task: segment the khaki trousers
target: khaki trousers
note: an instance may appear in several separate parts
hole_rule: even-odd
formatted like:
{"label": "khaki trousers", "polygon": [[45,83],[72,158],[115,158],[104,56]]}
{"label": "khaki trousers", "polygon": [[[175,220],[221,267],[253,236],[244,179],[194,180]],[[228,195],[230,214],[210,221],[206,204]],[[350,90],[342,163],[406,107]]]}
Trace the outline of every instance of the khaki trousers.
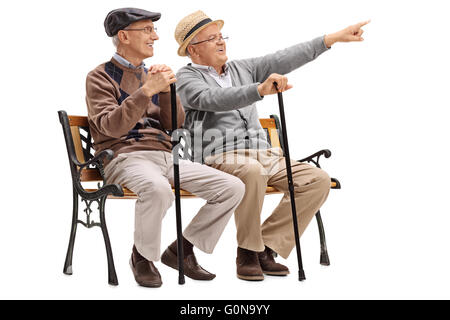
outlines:
{"label": "khaki trousers", "polygon": [[[173,165],[172,154],[164,151],[139,151],[118,155],[105,169],[105,175],[108,183],[119,183],[139,195],[135,207],[135,220],[134,243],[139,253],[149,261],[158,261],[160,257],[161,227],[162,220],[166,212],[171,206],[175,198],[172,189],[173,181]],[[207,201],[183,232],[184,237],[199,249],[207,253],[212,253],[227,223],[243,197],[245,190],[245,186],[238,178],[207,166],[185,160],[180,160],[179,165],[181,188],[202,198]]]}
{"label": "khaki trousers", "polygon": [[[205,163],[212,167],[240,178],[245,184],[245,195],[235,213],[238,246],[249,250],[261,252],[266,245],[286,259],[295,245],[290,198],[288,187],[285,159],[280,148],[273,148],[265,150],[236,150],[205,158]],[[309,223],[325,201],[329,193],[331,179],[325,171],[307,164],[292,161],[292,172],[294,185],[297,214],[300,236],[304,231]],[[272,186],[285,193],[279,204],[270,216],[261,224],[261,212],[267,185]]]}

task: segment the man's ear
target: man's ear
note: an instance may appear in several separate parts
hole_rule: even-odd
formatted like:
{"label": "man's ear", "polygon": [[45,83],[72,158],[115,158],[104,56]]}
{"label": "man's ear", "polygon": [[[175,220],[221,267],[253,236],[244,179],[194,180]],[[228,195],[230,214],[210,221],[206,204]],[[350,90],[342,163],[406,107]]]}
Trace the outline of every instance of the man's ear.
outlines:
{"label": "man's ear", "polygon": [[123,43],[128,44],[129,42],[128,36],[126,32],[122,30],[120,30],[117,35],[118,35],[118,39]]}
{"label": "man's ear", "polygon": [[187,50],[191,57],[192,56],[197,56],[196,50],[195,50],[194,46],[190,45],[188,45]]}

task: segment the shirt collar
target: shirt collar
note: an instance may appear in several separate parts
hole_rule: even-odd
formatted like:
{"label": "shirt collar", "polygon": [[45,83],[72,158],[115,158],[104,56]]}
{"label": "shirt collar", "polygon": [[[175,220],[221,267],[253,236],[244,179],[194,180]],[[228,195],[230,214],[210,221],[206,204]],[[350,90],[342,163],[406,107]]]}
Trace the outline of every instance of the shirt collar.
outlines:
{"label": "shirt collar", "polygon": [[117,53],[115,53],[113,57],[115,60],[125,67],[132,69],[136,69],[143,68],[145,67],[145,65],[143,61],[138,67],[135,66],[127,60],[121,56]]}
{"label": "shirt collar", "polygon": [[[216,70],[212,67],[210,66],[200,65],[193,63],[191,63],[191,66],[196,68],[202,70],[214,73],[214,74],[218,75]],[[226,75],[227,75],[229,68],[227,64],[225,64],[223,68],[225,76]]]}

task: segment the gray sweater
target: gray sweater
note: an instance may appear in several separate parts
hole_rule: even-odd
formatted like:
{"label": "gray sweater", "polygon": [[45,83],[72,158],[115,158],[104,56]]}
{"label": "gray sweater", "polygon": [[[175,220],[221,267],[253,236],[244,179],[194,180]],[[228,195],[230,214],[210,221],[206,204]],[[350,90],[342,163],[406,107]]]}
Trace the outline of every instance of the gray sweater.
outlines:
{"label": "gray sweater", "polygon": [[223,88],[210,76],[199,70],[189,65],[180,69],[177,74],[177,92],[180,97],[186,113],[185,127],[193,139],[190,144],[194,146],[194,161],[201,162],[208,156],[237,149],[266,149],[270,147],[267,141],[265,133],[260,124],[256,106],[256,102],[262,99],[257,90],[258,85],[263,82],[273,73],[286,74],[313,60],[327,50],[323,36],[262,57],[227,62],[228,70],[231,75],[233,87]]}

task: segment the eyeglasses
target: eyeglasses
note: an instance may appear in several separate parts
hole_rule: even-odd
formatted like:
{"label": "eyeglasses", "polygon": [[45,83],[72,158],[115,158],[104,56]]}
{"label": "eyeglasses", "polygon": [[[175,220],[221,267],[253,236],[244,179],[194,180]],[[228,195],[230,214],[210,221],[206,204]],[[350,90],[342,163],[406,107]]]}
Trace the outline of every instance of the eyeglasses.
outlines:
{"label": "eyeglasses", "polygon": [[157,30],[157,28],[155,27],[144,27],[146,28],[132,29],[124,29],[124,31],[142,31],[147,34],[151,34],[152,32],[156,32]]}
{"label": "eyeglasses", "polygon": [[195,45],[200,44],[206,42],[215,42],[222,41],[226,41],[230,38],[227,36],[225,37],[221,36],[217,36],[217,35],[205,40],[194,43],[191,43],[191,45]]}

